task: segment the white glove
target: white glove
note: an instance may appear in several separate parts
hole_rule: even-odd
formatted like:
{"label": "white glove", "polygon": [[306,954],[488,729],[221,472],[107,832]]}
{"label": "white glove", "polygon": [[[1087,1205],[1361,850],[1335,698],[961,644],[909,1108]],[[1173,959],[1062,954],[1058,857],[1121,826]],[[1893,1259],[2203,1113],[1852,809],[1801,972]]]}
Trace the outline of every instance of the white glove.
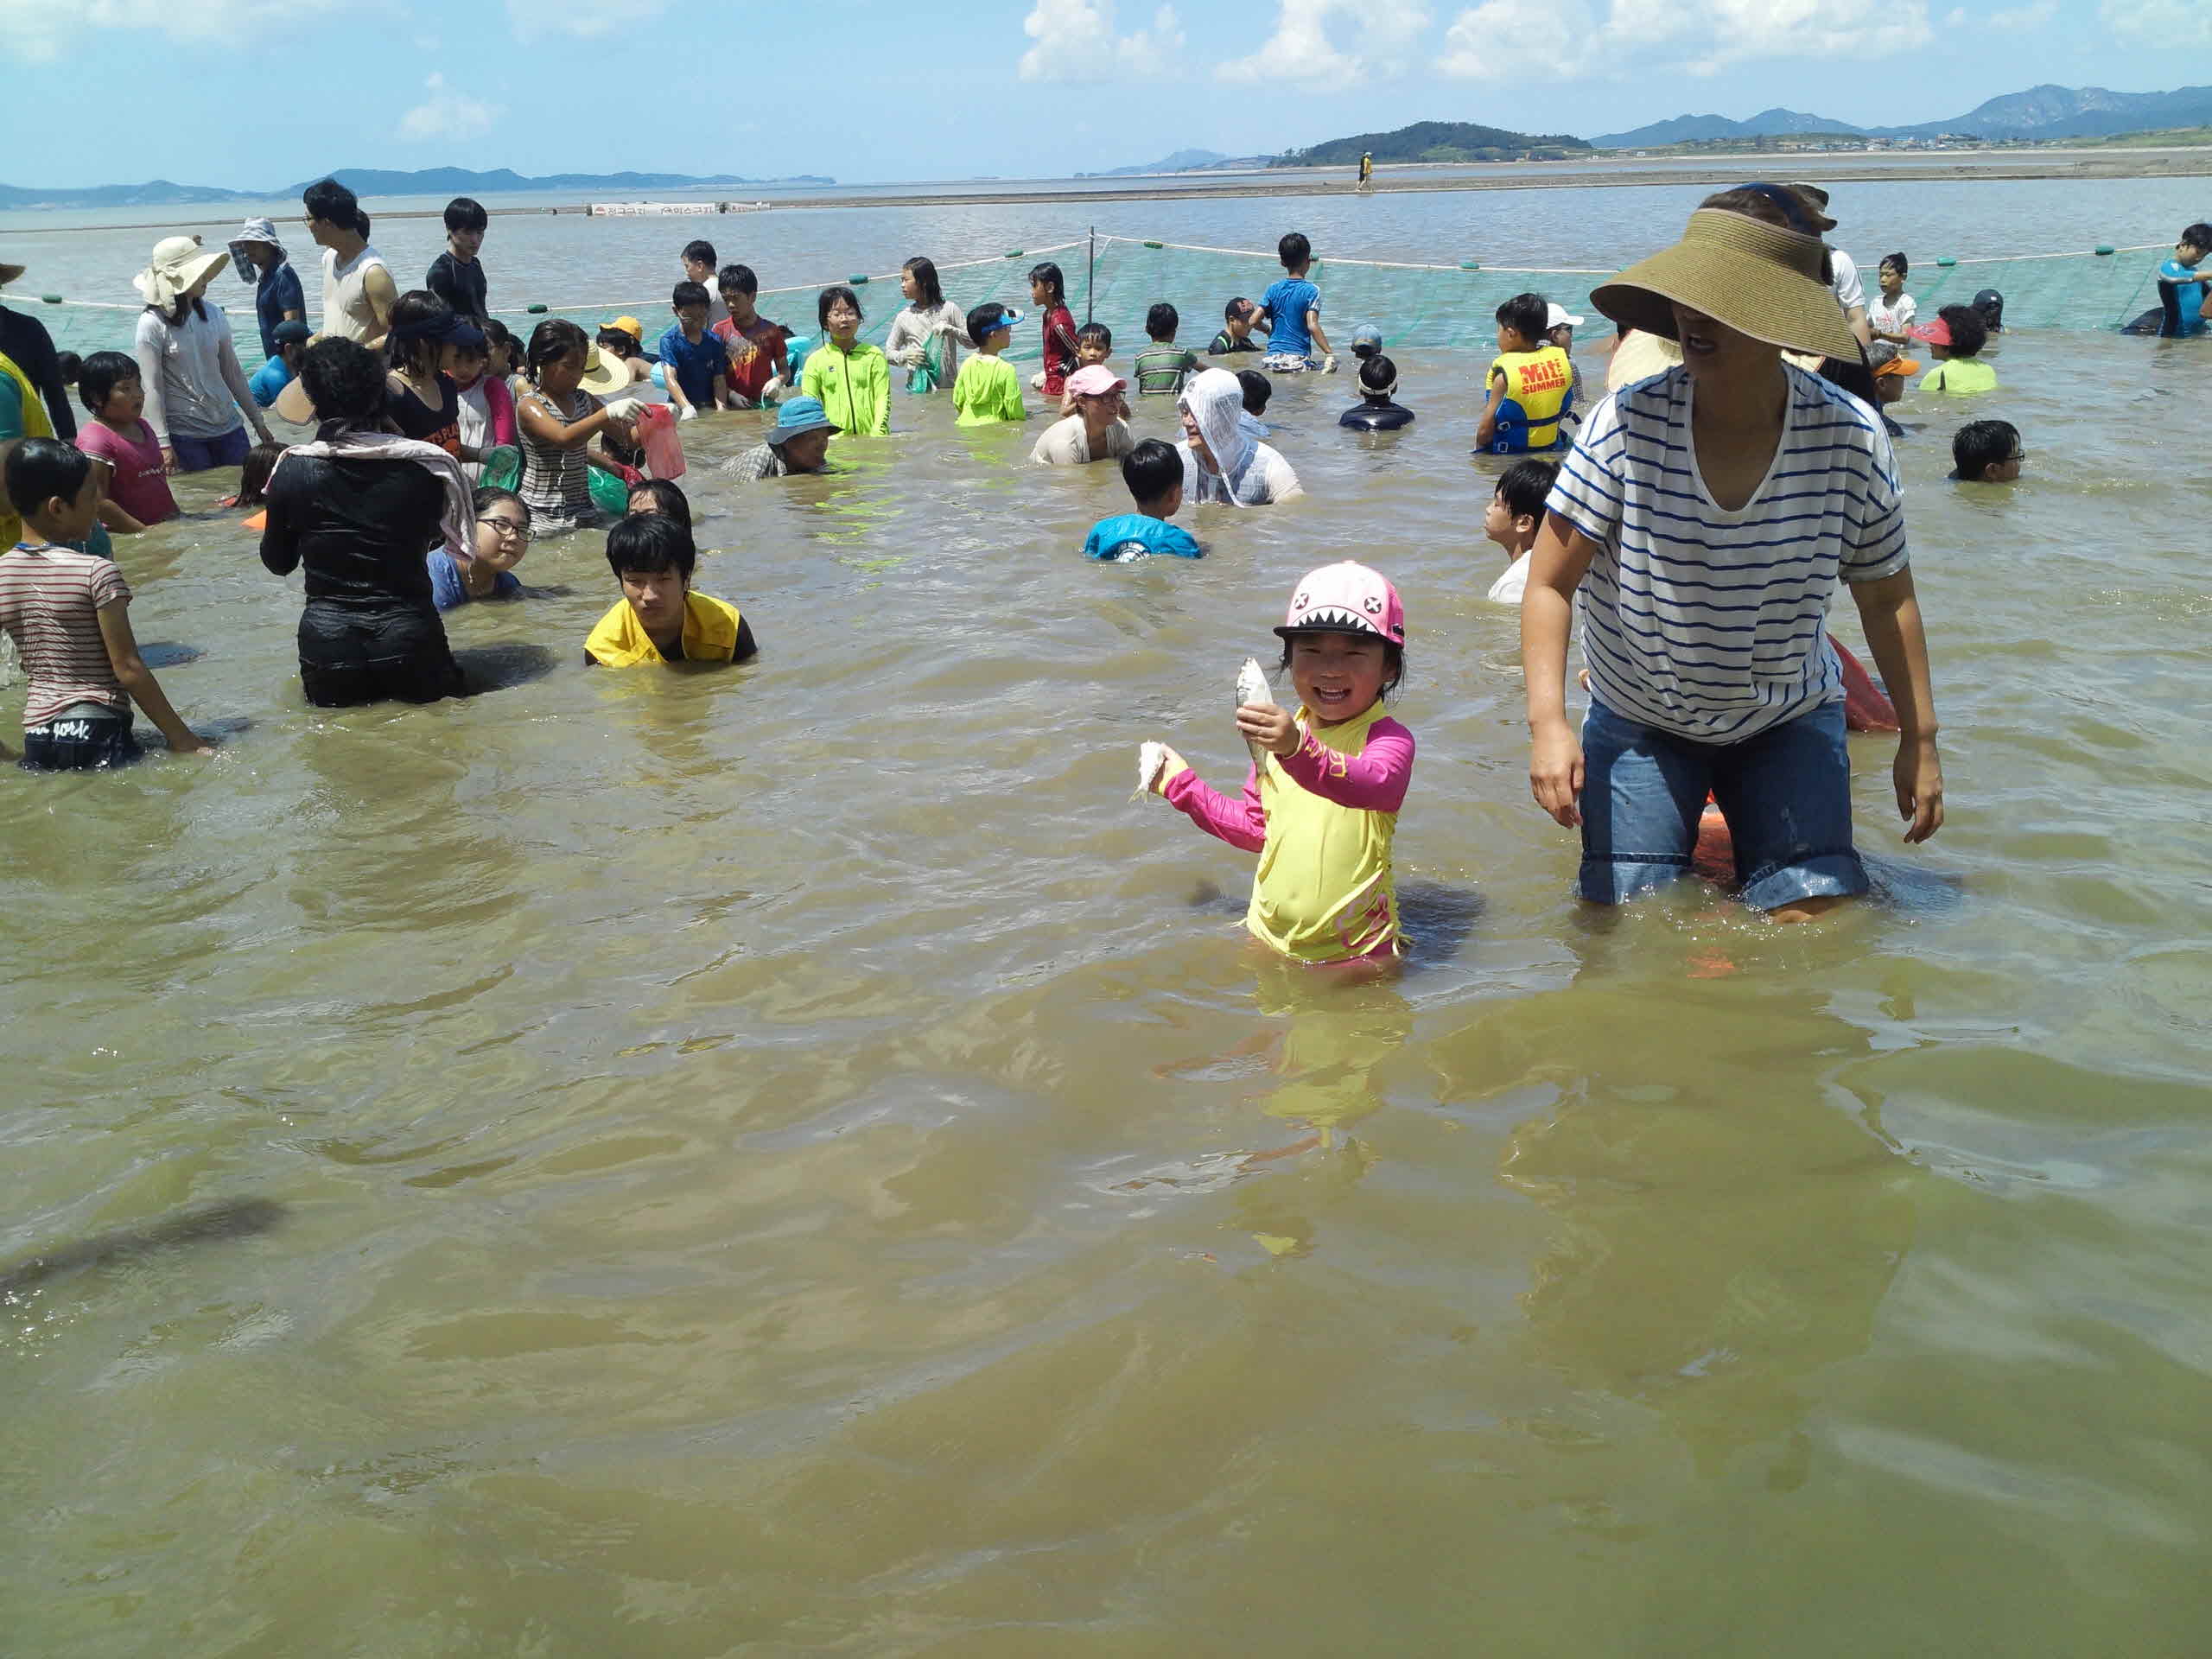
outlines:
{"label": "white glove", "polygon": [[642,400],[632,397],[624,397],[604,404],[604,412],[611,421],[626,422],[632,421],[644,406]]}
{"label": "white glove", "polygon": [[1337,371],[1337,360],[1334,353],[1326,353],[1322,361],[1323,372],[1332,373]]}
{"label": "white glove", "polygon": [[684,407],[679,416],[679,420],[686,421],[696,419],[700,412],[696,404]]}

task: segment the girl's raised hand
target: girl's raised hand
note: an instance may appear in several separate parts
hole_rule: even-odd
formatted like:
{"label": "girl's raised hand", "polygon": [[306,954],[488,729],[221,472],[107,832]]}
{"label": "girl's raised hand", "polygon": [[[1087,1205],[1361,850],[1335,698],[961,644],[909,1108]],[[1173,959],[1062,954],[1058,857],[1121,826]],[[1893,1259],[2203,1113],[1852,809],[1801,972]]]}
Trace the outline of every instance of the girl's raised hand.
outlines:
{"label": "girl's raised hand", "polygon": [[1278,755],[1287,755],[1298,749],[1300,741],[1292,712],[1273,702],[1242,704],[1236,710],[1236,721],[1241,735]]}

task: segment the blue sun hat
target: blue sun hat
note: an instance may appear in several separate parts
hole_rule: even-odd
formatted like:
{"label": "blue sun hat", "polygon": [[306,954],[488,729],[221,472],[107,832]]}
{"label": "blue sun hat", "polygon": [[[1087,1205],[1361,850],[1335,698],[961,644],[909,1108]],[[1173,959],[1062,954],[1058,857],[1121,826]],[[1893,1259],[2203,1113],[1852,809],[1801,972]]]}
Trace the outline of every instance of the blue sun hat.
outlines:
{"label": "blue sun hat", "polygon": [[764,435],[768,443],[779,446],[791,438],[818,430],[826,430],[833,434],[842,430],[828,418],[825,409],[819,400],[809,396],[786,400],[779,406],[777,422]]}

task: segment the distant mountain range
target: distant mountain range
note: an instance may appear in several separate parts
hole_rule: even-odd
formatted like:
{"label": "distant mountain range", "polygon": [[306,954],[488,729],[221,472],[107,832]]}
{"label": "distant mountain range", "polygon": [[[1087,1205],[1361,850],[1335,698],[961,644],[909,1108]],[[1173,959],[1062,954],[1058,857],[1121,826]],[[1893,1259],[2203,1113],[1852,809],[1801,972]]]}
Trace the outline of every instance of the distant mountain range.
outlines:
{"label": "distant mountain range", "polygon": [[1620,133],[1600,135],[1590,142],[1600,149],[1646,148],[1680,143],[1812,133],[1834,133],[1864,137],[1929,138],[1948,133],[1994,139],[2045,141],[2212,124],[2212,86],[2191,86],[2162,92],[2124,93],[2095,87],[2069,88],[2048,84],[1987,100],[1971,111],[1947,119],[1905,126],[1866,127],[1832,118],[1773,107],[1739,122],[1716,115],[1685,115]]}
{"label": "distant mountain range", "polygon": [[837,181],[816,175],[763,181],[731,175],[709,176],[626,172],[609,175],[564,174],[531,178],[504,168],[483,172],[454,168],[411,171],[340,168],[280,189],[256,191],[181,184],[158,179],[142,184],[73,188],[0,187],[0,209],[184,206],[296,198],[308,184],[332,176],[362,196],[485,194],[552,190],[604,193],[617,200],[646,191],[740,187],[766,183],[827,186]]}
{"label": "distant mountain range", "polygon": [[1201,149],[1179,149],[1156,162],[1122,167],[1096,174],[1076,174],[1076,177],[1122,177],[1207,169],[1243,160],[1256,161],[1262,165],[1268,158],[1235,158],[1220,153]]}

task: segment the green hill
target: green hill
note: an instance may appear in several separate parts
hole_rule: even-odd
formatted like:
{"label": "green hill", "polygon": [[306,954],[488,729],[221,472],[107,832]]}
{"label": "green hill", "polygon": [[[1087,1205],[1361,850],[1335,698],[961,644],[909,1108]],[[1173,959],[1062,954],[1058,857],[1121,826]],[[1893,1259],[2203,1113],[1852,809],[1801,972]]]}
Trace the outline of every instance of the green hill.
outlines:
{"label": "green hill", "polygon": [[1357,164],[1363,152],[1371,152],[1376,163],[1488,162],[1516,159],[1534,153],[1540,160],[1592,152],[1589,142],[1567,134],[1531,135],[1470,123],[1421,122],[1389,133],[1360,134],[1286,152],[1273,161],[1272,166],[1321,166]]}

